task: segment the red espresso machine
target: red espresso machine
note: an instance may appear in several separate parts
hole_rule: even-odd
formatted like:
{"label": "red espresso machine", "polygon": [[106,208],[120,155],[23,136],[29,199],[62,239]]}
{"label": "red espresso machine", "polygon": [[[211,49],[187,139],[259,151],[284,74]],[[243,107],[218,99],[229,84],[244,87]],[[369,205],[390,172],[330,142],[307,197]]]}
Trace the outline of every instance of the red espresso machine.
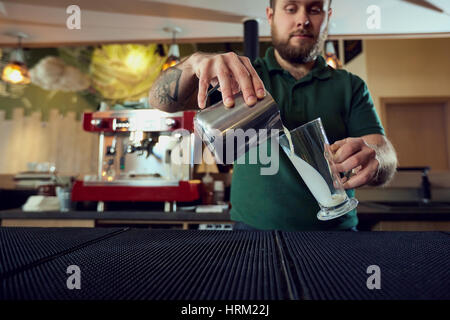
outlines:
{"label": "red espresso machine", "polygon": [[196,111],[186,111],[175,113],[166,113],[156,109],[139,109],[135,110],[115,110],[84,113],[83,118],[83,130],[99,134],[98,173],[91,175],[87,175],[81,180],[75,181],[72,191],[72,201],[91,201],[98,202],[97,211],[104,211],[104,202],[164,202],[164,211],[176,211],[176,202],[190,202],[200,199],[200,180],[192,180],[194,165],[194,151],[201,147],[201,140],[194,135],[193,121]]}

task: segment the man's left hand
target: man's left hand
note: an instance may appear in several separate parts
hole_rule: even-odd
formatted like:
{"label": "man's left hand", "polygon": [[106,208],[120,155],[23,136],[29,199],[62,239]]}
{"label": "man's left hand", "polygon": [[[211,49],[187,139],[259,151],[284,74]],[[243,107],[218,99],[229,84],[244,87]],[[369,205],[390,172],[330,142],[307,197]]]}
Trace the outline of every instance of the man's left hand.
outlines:
{"label": "man's left hand", "polygon": [[348,138],[334,142],[331,146],[331,152],[334,154],[333,159],[335,163],[335,169],[339,172],[352,172],[352,176],[348,180],[345,176],[342,181],[345,189],[357,188],[371,182],[376,175],[380,164],[376,157],[376,151],[368,145],[363,138]]}

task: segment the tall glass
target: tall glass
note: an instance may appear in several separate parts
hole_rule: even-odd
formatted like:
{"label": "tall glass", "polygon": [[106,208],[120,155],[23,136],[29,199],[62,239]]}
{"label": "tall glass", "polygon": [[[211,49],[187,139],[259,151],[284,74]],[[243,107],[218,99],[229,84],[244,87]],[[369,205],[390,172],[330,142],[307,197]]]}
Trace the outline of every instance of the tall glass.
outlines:
{"label": "tall glass", "polygon": [[354,198],[349,198],[346,193],[341,181],[339,172],[335,169],[335,163],[333,162],[331,149],[320,118],[314,120],[291,131],[284,129],[285,134],[279,136],[279,142],[282,148],[291,161],[320,206],[320,210],[316,216],[320,220],[330,220],[341,216],[349,212],[357,207],[358,201]]}

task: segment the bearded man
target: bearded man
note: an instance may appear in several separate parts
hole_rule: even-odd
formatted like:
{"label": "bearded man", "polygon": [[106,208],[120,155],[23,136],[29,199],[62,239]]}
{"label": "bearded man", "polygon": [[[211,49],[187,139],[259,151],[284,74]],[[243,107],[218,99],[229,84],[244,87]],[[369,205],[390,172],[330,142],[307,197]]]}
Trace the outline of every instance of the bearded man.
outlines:
{"label": "bearded man", "polygon": [[[343,178],[343,184],[349,197],[354,197],[354,188],[366,185],[379,186],[387,183],[395,172],[397,161],[394,149],[386,137],[366,84],[359,77],[344,70],[335,70],[327,65],[321,54],[327,36],[329,21],[332,15],[331,0],[271,0],[266,12],[271,29],[273,47],[269,48],[263,58],[257,58],[253,63],[247,58],[232,53],[220,54],[195,53],[178,64],[162,73],[149,92],[149,104],[168,113],[192,108],[193,102],[203,109],[206,105],[208,86],[219,83],[224,104],[229,107],[234,105],[233,95],[241,91],[247,105],[252,105],[262,98],[267,90],[278,104],[284,126],[291,130],[320,117],[334,153],[334,161],[339,172],[354,172],[349,179]],[[260,175],[262,164],[234,164],[231,188],[231,219],[236,222],[235,229],[296,231],[301,230],[355,230],[358,223],[356,209],[334,220],[321,221],[316,218],[319,207],[315,199],[284,152],[279,151],[279,172],[274,175]]]}

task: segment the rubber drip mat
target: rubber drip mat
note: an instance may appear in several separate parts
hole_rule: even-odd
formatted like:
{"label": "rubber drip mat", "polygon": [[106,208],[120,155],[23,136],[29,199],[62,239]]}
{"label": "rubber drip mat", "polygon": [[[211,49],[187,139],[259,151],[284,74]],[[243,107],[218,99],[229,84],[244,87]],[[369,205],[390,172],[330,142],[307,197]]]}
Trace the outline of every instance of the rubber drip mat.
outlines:
{"label": "rubber drip mat", "polygon": [[5,228],[0,228],[0,278],[6,273],[19,269],[37,262],[41,260],[58,254],[85,243],[102,237],[121,229],[118,228],[95,229],[91,228],[25,228],[7,227]]}
{"label": "rubber drip mat", "polygon": [[[2,286],[0,294],[2,299],[116,299],[211,300],[263,300],[288,299],[285,278],[281,271],[280,260],[272,232],[253,232],[152,230],[131,230],[59,257],[6,279]],[[68,276],[66,269],[71,265],[77,265],[81,272],[81,289],[68,290],[66,283]]]}
{"label": "rubber drip mat", "polygon": [[[282,236],[286,258],[290,263],[292,269],[293,281],[301,293],[303,299],[450,299],[450,238],[448,234],[437,232],[309,232],[296,233],[282,232]],[[369,290],[367,283],[368,278],[375,274],[373,270],[367,273],[367,268],[373,264],[380,268],[380,290],[375,289]]]}
{"label": "rubber drip mat", "polygon": [[[248,300],[303,299],[450,299],[450,237],[446,232],[280,232],[168,230],[156,230],[25,228],[0,228],[0,261],[3,272],[0,276],[0,299],[152,299],[175,300]],[[67,286],[68,277],[67,268],[73,264],[81,269],[80,277],[81,289],[70,290]],[[367,268],[374,265],[380,268],[381,290],[367,288],[367,280],[372,274],[367,274]]]}

